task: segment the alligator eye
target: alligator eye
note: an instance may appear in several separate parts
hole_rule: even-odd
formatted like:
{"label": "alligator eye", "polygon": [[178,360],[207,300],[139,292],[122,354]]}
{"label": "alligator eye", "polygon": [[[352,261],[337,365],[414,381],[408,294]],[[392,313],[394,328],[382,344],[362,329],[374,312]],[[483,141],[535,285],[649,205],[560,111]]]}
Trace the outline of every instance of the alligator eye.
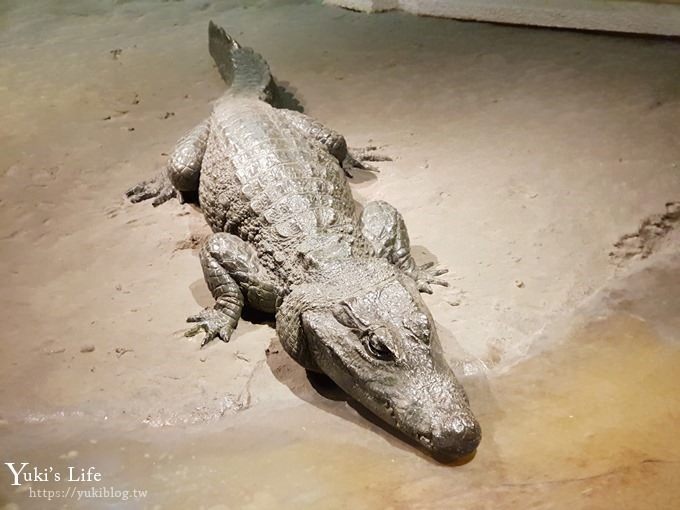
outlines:
{"label": "alligator eye", "polygon": [[395,356],[389,348],[379,339],[373,335],[369,335],[364,342],[365,347],[368,353],[375,358],[382,361],[386,361],[393,360]]}

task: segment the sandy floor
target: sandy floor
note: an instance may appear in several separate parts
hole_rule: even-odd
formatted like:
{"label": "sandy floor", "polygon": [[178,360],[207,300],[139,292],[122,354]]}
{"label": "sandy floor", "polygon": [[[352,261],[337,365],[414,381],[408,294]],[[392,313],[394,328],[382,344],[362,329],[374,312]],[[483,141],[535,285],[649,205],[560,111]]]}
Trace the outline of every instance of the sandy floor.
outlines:
{"label": "sandy floor", "polygon": [[[0,468],[0,504],[10,508],[373,508],[594,508],[669,508],[680,505],[680,445],[673,433],[680,415],[677,367],[680,360],[680,241],[677,228],[680,193],[680,44],[676,41],[517,28],[422,18],[402,14],[366,15],[294,0],[241,8],[237,2],[37,1],[6,1],[0,8],[0,233],[1,241],[0,448],[3,460],[66,473],[68,466],[97,467],[102,482],[39,482],[13,487],[10,469]],[[464,379],[485,433],[478,455],[464,466],[439,466],[360,415],[331,388],[313,386],[281,349],[270,324],[242,320],[231,342],[198,350],[199,340],[184,339],[185,317],[212,303],[196,257],[195,241],[208,231],[198,210],[175,202],[156,208],[125,203],[123,190],[160,170],[176,138],[207,115],[224,88],[207,54],[207,20],[222,23],[236,38],[265,55],[277,77],[297,94],[308,113],[346,135],[351,145],[379,144],[395,161],[381,164],[381,173],[357,175],[353,186],[357,200],[387,199],[405,214],[418,262],[433,260],[450,269],[451,286],[426,297],[452,364]],[[30,491],[100,488],[148,490],[145,498],[47,500]]]}

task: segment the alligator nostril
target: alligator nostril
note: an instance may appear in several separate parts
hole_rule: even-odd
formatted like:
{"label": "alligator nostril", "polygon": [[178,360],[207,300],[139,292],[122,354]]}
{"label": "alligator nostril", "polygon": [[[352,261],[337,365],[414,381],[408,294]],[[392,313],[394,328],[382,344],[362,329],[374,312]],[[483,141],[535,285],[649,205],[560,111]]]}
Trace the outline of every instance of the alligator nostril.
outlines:
{"label": "alligator nostril", "polygon": [[461,419],[455,419],[453,422],[453,430],[458,434],[462,433],[466,428],[466,423]]}
{"label": "alligator nostril", "polygon": [[475,420],[467,416],[460,416],[455,418],[452,422],[452,427],[455,433],[459,434],[472,431],[478,428],[478,425]]}

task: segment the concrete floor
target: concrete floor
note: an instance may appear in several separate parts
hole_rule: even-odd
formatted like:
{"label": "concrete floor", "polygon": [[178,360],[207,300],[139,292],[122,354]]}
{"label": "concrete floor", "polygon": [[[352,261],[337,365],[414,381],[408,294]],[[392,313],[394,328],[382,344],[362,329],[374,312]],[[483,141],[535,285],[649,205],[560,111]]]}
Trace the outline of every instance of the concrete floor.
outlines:
{"label": "concrete floor", "polygon": [[[245,8],[237,2],[68,1],[6,2],[0,12],[0,141],[0,243],[2,289],[0,361],[0,506],[7,508],[426,508],[674,508],[680,504],[680,444],[674,434],[680,413],[677,369],[680,358],[680,269],[677,203],[680,198],[680,80],[678,41],[517,28],[412,17],[405,14],[364,15],[307,2],[261,2]],[[357,175],[352,187],[358,201],[387,199],[404,213],[418,262],[433,260],[450,269],[451,286],[426,297],[449,360],[465,384],[485,434],[477,455],[460,465],[440,465],[361,414],[330,386],[314,382],[282,351],[270,323],[242,320],[231,342],[198,350],[199,340],[184,339],[185,317],[212,303],[197,261],[195,241],[208,232],[199,210],[173,202],[159,208],[125,203],[122,193],[129,186],[161,169],[176,138],[207,115],[224,88],[207,54],[207,20],[223,23],[236,38],[265,55],[277,77],[301,99],[307,113],[346,135],[353,147],[376,143],[395,160],[381,165],[381,173]],[[7,461],[48,478],[15,486]],[[101,477],[82,479],[91,465]]]}

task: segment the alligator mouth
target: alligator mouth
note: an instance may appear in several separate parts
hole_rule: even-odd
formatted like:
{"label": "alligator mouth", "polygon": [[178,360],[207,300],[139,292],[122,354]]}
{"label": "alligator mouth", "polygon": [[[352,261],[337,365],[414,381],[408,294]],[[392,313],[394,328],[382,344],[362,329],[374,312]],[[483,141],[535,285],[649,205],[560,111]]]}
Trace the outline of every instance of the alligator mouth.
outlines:
{"label": "alligator mouth", "polygon": [[447,446],[437,446],[431,438],[425,435],[417,435],[418,442],[428,453],[434,460],[443,463],[450,463],[455,462],[464,463],[473,458],[478,446],[478,441],[465,441]]}

